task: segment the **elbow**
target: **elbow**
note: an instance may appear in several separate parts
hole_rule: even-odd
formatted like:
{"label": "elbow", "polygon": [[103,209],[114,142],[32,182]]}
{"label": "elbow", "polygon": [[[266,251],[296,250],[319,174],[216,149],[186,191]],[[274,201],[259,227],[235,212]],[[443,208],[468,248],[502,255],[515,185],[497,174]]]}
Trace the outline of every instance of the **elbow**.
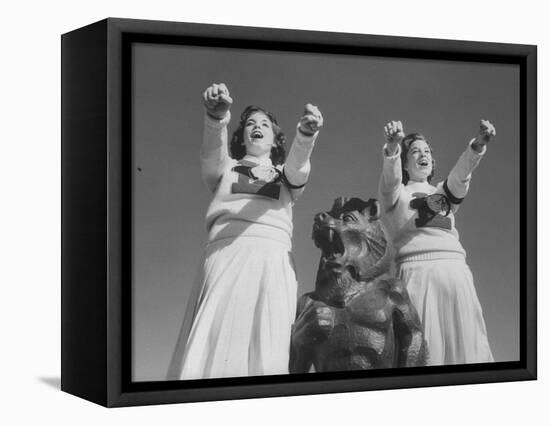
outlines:
{"label": "elbow", "polygon": [[470,176],[465,179],[461,179],[454,177],[450,177],[443,182],[443,188],[445,193],[451,201],[455,204],[460,204],[467,194],[469,188]]}
{"label": "elbow", "polygon": [[285,176],[289,183],[294,186],[300,186],[304,185],[307,181],[311,170],[311,165],[309,161],[308,161],[299,167],[297,167],[291,164],[285,164],[284,171]]}

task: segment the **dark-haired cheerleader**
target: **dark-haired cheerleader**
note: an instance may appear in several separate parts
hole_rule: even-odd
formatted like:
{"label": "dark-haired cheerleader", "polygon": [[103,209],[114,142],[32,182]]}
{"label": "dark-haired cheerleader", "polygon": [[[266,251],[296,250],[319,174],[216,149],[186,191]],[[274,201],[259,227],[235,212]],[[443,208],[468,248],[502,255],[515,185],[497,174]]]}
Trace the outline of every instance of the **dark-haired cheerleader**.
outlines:
{"label": "dark-haired cheerleader", "polygon": [[405,281],[411,299],[420,316],[428,348],[430,365],[480,363],[493,361],[481,308],[475,289],[471,272],[465,260],[465,251],[460,243],[454,216],[468,191],[472,173],[479,163],[486,150],[486,145],[495,135],[495,127],[489,122],[482,119],[478,135],[473,138],[446,179],[434,187],[431,183],[435,164],[432,154],[432,149],[425,137],[417,133],[405,136],[401,121],[392,121],[384,127],[385,138],[383,171],[380,181],[379,191],[386,221],[396,249],[396,263],[399,277]]}
{"label": "dark-haired cheerleader", "polygon": [[285,137],[273,115],[260,107],[250,106],[246,108],[230,141],[227,130],[232,100],[225,84],[213,84],[204,93],[205,118],[204,137],[201,153],[201,168],[204,182],[214,195],[206,214],[208,241],[198,282],[195,300],[184,322],[168,374],[168,379],[190,379],[281,374],[288,373],[290,335],[296,309],[297,282],[291,254],[292,220],[292,206],[305,187],[310,171],[310,156],[323,120],[318,108],[308,104],[298,124],[296,136],[287,156],[285,150]]}

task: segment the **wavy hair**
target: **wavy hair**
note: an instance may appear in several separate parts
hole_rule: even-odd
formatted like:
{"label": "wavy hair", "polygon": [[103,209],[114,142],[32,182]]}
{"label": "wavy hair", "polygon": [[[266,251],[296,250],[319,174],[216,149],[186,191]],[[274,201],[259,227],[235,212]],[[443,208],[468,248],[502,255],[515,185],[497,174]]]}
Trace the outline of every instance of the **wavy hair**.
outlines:
{"label": "wavy hair", "polygon": [[231,157],[237,160],[239,160],[246,155],[246,148],[244,144],[244,131],[246,122],[251,115],[257,112],[265,114],[271,122],[273,127],[275,147],[272,147],[270,157],[273,165],[280,165],[284,163],[286,156],[285,146],[286,142],[286,137],[279,126],[277,120],[273,114],[258,106],[250,105],[245,108],[240,117],[239,125],[232,135],[229,147]]}
{"label": "wavy hair", "polygon": [[[419,133],[412,133],[405,136],[401,142],[401,156],[402,178],[402,182],[406,185],[410,179],[408,172],[405,168],[407,163],[407,155],[413,142],[420,140],[425,141],[428,145],[433,155],[433,150],[431,146],[426,139],[425,136]],[[432,171],[426,180],[430,183],[434,175],[435,169],[435,160],[432,154]]]}

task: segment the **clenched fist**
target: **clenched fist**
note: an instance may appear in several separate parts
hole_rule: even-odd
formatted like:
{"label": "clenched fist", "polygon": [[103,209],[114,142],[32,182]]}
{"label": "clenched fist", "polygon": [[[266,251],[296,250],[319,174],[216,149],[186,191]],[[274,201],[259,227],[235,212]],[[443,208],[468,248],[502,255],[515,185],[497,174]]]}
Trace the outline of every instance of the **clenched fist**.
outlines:
{"label": "clenched fist", "polygon": [[403,129],[402,121],[392,121],[388,122],[384,128],[384,134],[387,144],[397,144],[401,142],[405,136]]}
{"label": "clenched fist", "polygon": [[399,145],[405,136],[403,129],[402,121],[389,121],[384,127],[384,135],[387,145],[387,155],[393,155],[397,150]]}
{"label": "clenched fist", "polygon": [[480,128],[476,137],[471,145],[472,149],[480,154],[482,152],[485,145],[490,142],[490,141],[496,134],[496,130],[494,126],[487,120],[480,120]]}
{"label": "clenched fist", "polygon": [[319,109],[315,106],[311,104],[306,104],[303,115],[300,119],[298,128],[301,133],[308,136],[311,136],[317,132],[323,125],[323,118],[321,113]]}
{"label": "clenched fist", "polygon": [[223,119],[230,108],[233,101],[230,96],[228,88],[223,82],[219,84],[213,84],[207,88],[203,94],[203,101],[207,114],[213,118],[219,120]]}
{"label": "clenched fist", "polygon": [[480,120],[480,128],[478,134],[476,138],[476,143],[483,146],[489,142],[496,134],[496,130],[494,126],[490,121],[486,120]]}

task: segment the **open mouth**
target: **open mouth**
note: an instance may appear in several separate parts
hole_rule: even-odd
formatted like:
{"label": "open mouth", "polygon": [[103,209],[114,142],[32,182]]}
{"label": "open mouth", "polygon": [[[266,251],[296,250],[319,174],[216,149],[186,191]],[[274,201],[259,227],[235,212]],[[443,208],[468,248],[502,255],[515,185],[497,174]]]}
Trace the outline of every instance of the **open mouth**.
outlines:
{"label": "open mouth", "polygon": [[250,136],[252,140],[253,139],[261,139],[263,138],[263,134],[260,131],[256,130],[252,132]]}
{"label": "open mouth", "polygon": [[315,227],[313,233],[314,242],[317,247],[321,249],[323,258],[327,261],[335,261],[342,258],[345,253],[345,247],[340,236],[334,229],[327,227]]}
{"label": "open mouth", "polygon": [[429,162],[427,159],[421,159],[418,163],[418,165],[422,167],[426,167],[429,166],[430,163]]}

